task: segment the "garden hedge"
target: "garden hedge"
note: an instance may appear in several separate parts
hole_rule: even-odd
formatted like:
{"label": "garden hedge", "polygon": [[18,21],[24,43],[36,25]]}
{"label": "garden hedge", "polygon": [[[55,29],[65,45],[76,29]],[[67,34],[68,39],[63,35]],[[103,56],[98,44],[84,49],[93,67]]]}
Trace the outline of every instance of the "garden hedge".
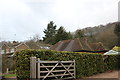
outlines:
{"label": "garden hedge", "polygon": [[88,53],[82,52],[84,53],[74,52],[61,52],[49,50],[21,50],[23,51],[19,51],[15,53],[16,67],[16,73],[18,78],[30,78],[30,57],[35,57],[36,55],[36,57],[41,59],[42,60],[60,60],[58,61],[63,60],[61,61],[66,60],[64,61],[69,60],[75,60],[76,62],[76,77],[78,78],[88,76],[99,73],[104,72],[110,70],[115,70],[119,68],[120,68],[119,59],[120,58],[119,55],[117,55],[103,56],[102,54],[94,53]]}

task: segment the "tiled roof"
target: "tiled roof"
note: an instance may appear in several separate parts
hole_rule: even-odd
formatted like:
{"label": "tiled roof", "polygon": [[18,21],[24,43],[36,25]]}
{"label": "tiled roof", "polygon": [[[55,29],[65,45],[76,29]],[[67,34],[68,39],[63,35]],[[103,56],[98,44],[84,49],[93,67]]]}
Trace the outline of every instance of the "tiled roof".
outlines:
{"label": "tiled roof", "polygon": [[[22,44],[22,42],[20,43],[10,43],[4,42],[0,42],[0,50],[4,44],[11,48],[14,48],[21,44]],[[24,44],[27,46],[25,43]]]}
{"label": "tiled roof", "polygon": [[16,48],[14,47],[18,45],[22,43],[13,43],[15,44],[11,43],[7,43],[8,46],[12,48]]}
{"label": "tiled roof", "polygon": [[51,50],[62,51],[78,51],[82,50],[93,51],[98,51],[105,50],[105,49],[102,43],[90,43],[86,40],[88,39],[82,38],[84,39],[75,38],[77,39],[67,40],[60,41],[54,45],[50,48]]}

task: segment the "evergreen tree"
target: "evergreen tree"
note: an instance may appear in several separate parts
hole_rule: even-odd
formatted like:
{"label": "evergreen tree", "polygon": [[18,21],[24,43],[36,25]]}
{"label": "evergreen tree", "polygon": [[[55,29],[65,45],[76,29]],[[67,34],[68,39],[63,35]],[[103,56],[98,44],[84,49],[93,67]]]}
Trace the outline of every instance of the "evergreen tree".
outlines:
{"label": "evergreen tree", "polygon": [[56,25],[54,25],[53,21],[49,21],[51,22],[49,24],[48,22],[47,29],[44,30],[45,36],[44,38],[43,36],[43,40],[45,43],[52,44],[54,43],[54,39],[56,32]]}
{"label": "evergreen tree", "polygon": [[59,42],[58,41],[71,39],[72,37],[71,33],[69,31],[69,33],[65,31],[67,30],[63,29],[65,28],[61,26],[58,30],[56,35],[55,38],[55,43]]}
{"label": "evergreen tree", "polygon": [[73,39],[73,36],[69,30],[68,35],[68,39]]}

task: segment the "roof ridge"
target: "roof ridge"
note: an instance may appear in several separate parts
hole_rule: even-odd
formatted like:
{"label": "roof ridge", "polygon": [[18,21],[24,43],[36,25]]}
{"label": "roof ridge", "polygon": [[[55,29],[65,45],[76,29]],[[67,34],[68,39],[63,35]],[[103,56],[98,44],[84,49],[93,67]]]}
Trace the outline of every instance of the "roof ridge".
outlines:
{"label": "roof ridge", "polygon": [[79,38],[75,38],[79,41],[78,42],[82,49],[84,49],[81,43]]}
{"label": "roof ridge", "polygon": [[89,41],[85,42],[86,44],[90,49],[90,50],[94,51],[93,50],[89,44],[88,42]]}

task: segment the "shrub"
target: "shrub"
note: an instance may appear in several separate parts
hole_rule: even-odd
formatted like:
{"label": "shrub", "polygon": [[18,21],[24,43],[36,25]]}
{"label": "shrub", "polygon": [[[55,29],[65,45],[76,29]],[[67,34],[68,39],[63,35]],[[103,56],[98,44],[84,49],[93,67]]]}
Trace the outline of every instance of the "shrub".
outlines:
{"label": "shrub", "polygon": [[1,57],[2,57],[1,61],[2,59],[2,73],[6,73],[8,67],[9,70],[15,70],[14,66],[14,62],[13,57],[8,57],[10,56],[6,54],[2,54]]}
{"label": "shrub", "polygon": [[42,60],[55,60],[53,61],[57,60],[61,61],[74,60],[76,61],[76,77],[78,78],[88,76],[99,73],[109,70],[112,70],[120,68],[118,66],[118,57],[119,59],[118,55],[112,55],[107,57],[109,58],[104,59],[103,55],[101,54],[96,53],[96,54],[91,53],[87,53],[71,52],[64,52],[48,50],[23,50],[15,53],[16,67],[16,73],[18,78],[30,78],[30,57],[32,57],[36,56],[36,57],[41,59]]}

